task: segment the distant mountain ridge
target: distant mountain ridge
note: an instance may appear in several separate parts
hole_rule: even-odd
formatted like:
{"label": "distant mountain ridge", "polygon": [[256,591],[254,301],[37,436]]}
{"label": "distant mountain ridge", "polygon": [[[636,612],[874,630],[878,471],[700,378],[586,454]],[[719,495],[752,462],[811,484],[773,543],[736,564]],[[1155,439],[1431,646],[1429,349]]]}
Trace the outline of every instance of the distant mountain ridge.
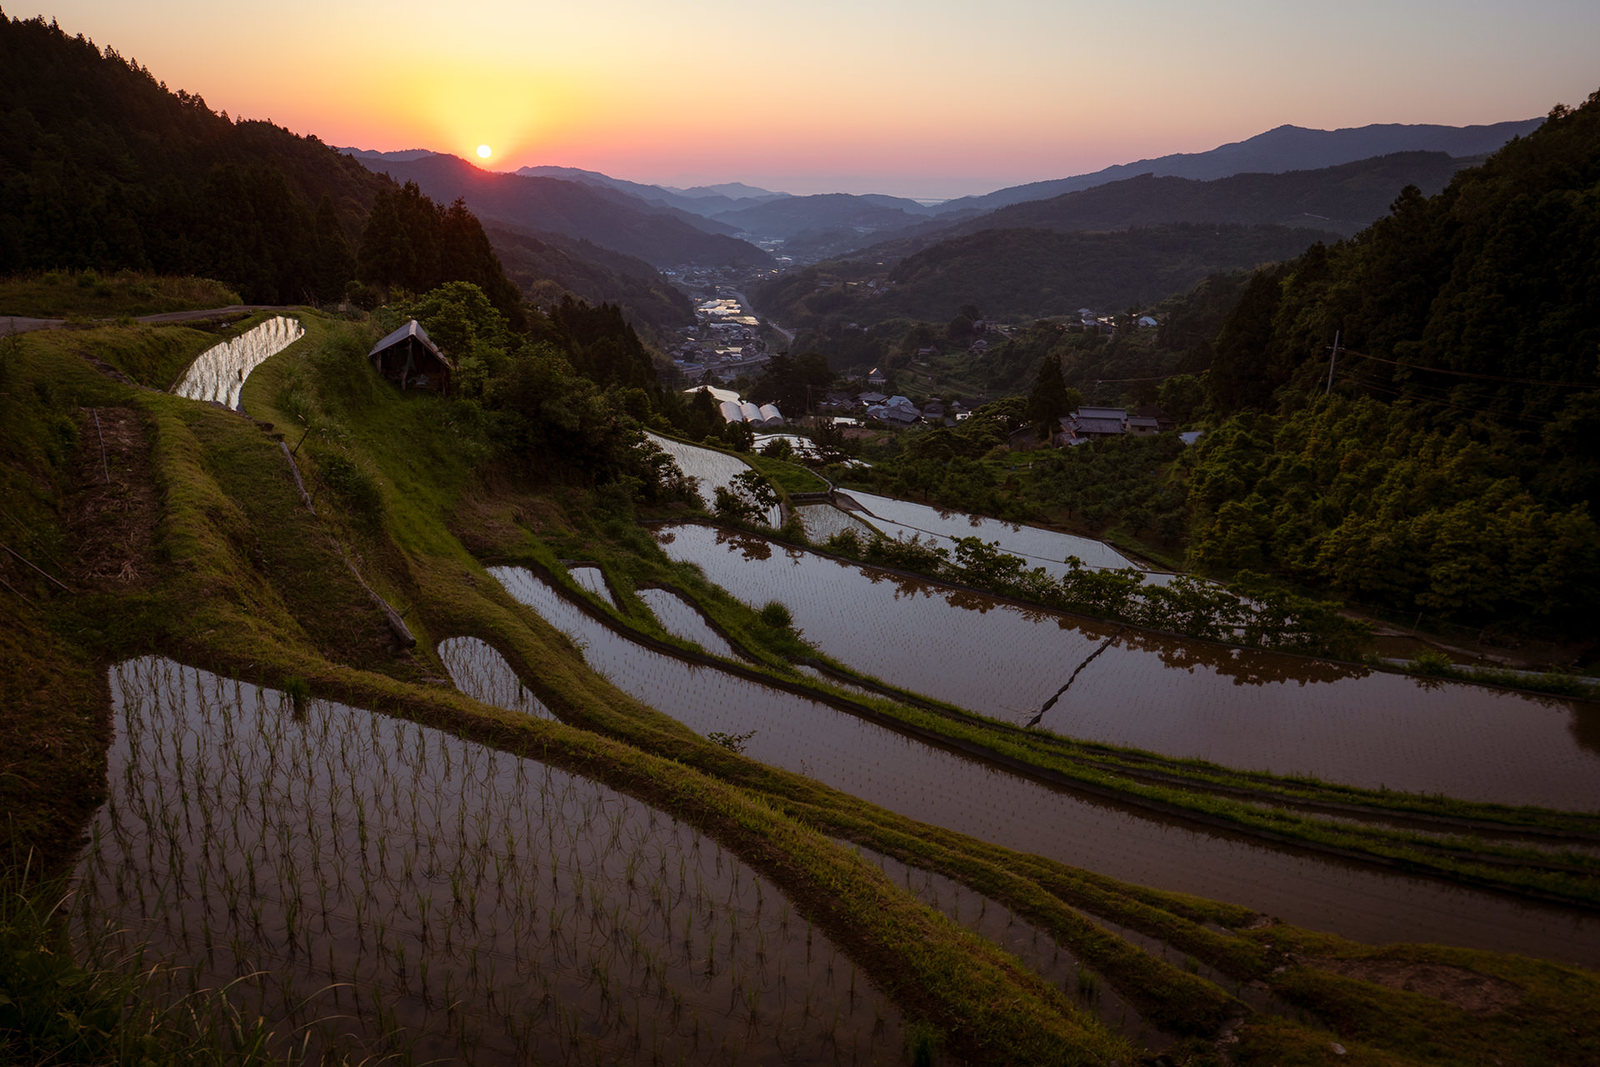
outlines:
{"label": "distant mountain ridge", "polygon": [[665,205],[709,219],[719,212],[740,209],[771,200],[787,198],[788,194],[771,192],[735,182],[711,187],[700,187],[684,190],[614,178],[599,172],[570,167],[545,165],[519,168],[515,173],[527,177],[544,177],[579,182],[632,195],[650,203]]}
{"label": "distant mountain ridge", "polygon": [[990,229],[1040,228],[1062,232],[1121,229],[1172,223],[1276,225],[1309,228],[1349,237],[1383,216],[1402,189],[1412,184],[1427,196],[1439,192],[1468,161],[1440,152],[1400,152],[1323,168],[1275,173],[1249,172],[1211,180],[1143,174],[1052,197],[1007,206],[939,231],[940,239]]}
{"label": "distant mountain ridge", "polygon": [[1443,152],[1453,157],[1473,157],[1492,153],[1514,138],[1532,132],[1545,120],[1540,118],[1458,127],[1430,124],[1377,124],[1329,131],[1283,125],[1253,137],[1199,153],[1179,153],[1108,167],[1096,172],[1006,188],[981,196],[960,198],[940,204],[941,210],[990,210],[1016,203],[1047,198],[1142,174],[1212,180],[1244,173],[1280,173],[1293,170],[1312,170],[1398,152],[1417,151]]}
{"label": "distant mountain ridge", "polygon": [[653,205],[622,191],[600,188],[588,182],[487,171],[455,156],[437,154],[411,160],[367,160],[369,166],[400,181],[415,181],[427,195],[447,203],[459,198],[486,223],[497,222],[535,235],[552,234],[591,241],[595,245],[642,259],[658,269],[686,263],[757,266],[771,262],[769,254],[749,243],[689,223],[670,207]]}

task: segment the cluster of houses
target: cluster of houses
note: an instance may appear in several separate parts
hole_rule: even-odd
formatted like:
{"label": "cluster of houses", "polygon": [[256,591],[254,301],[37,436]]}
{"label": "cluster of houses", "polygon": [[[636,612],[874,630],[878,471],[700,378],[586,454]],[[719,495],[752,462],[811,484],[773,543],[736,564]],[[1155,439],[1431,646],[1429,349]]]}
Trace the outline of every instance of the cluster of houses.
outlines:
{"label": "cluster of houses", "polygon": [[1083,406],[1059,420],[1060,430],[1053,437],[1053,444],[1071,446],[1102,438],[1124,436],[1152,436],[1160,432],[1175,430],[1177,424],[1158,407],[1151,405],[1131,411],[1121,408]]}
{"label": "cluster of houses", "polygon": [[916,422],[950,425],[970,413],[959,401],[947,403],[937,398],[931,398],[919,406],[903,395],[887,395],[873,390],[860,393],[832,392],[825,397],[820,406],[822,413],[835,419],[875,420],[893,426],[908,426]]}
{"label": "cluster of houses", "polygon": [[760,322],[735,298],[713,285],[696,307],[696,326],[680,329],[676,341],[667,348],[676,368],[689,381],[710,379],[725,382],[758,369],[771,357],[767,344],[760,338]]}

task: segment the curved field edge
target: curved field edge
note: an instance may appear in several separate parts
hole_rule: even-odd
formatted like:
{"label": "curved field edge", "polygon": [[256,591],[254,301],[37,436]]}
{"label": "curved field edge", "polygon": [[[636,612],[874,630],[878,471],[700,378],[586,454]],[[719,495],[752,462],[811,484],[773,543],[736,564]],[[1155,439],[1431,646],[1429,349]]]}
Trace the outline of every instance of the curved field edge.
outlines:
{"label": "curved field edge", "polygon": [[[1552,853],[1488,842],[1472,836],[1435,836],[1414,831],[1351,824],[1316,818],[1284,807],[1263,806],[1283,799],[1283,784],[1299,781],[1259,775],[1233,777],[1225,768],[1214,768],[1228,791],[1208,789],[1205,780],[1166,772],[1152,780],[1147,764],[1187,767],[1195,764],[1024,731],[921,700],[916,706],[820,689],[807,677],[724,661],[631,628],[632,618],[572,591],[577,587],[556,577],[561,573],[529,555],[519,561],[562,587],[582,610],[633,640],[659,651],[816,699],[919,740],[955,750],[1025,776],[1201,825],[1241,833],[1269,843],[1288,845],[1460,883],[1518,893],[1529,897],[1590,906],[1600,905],[1600,859],[1579,852]],[[1560,833],[1579,835],[1593,820],[1563,812],[1461,804],[1459,808],[1488,814],[1473,822],[1458,814],[1448,832],[1458,835],[1507,825],[1493,816],[1508,815]],[[1374,803],[1391,797],[1403,813],[1416,798],[1412,795],[1350,790]],[[1255,791],[1239,786],[1240,779],[1277,784],[1279,789]]]}
{"label": "curved field edge", "polygon": [[[725,843],[778,884],[909,1013],[933,1022],[957,1056],[990,1062],[1129,1062],[1128,1049],[1007,956],[962,932],[888,883],[877,869],[829,841],[822,829],[856,820],[944,843],[968,881],[988,879],[979,863],[1017,871],[1028,882],[1004,891],[1018,898],[1042,891],[1038,910],[1093,898],[1095,915],[1127,914],[1207,948],[1208,956],[1250,955],[1250,934],[1206,926],[1248,924],[1256,918],[1245,910],[1140,889],[919,826],[804,779],[747,761],[622,695],[586,669],[568,642],[504,595],[451,528],[500,507],[522,514],[505,528],[534,559],[595,555],[566,551],[566,543],[603,540],[640,551],[648,539],[629,524],[613,522],[582,491],[562,486],[501,488],[491,508],[480,502],[484,486],[433,398],[399,398],[374,381],[360,358],[364,336],[356,329],[307,313],[308,343],[252,374],[243,405],[255,418],[295,426],[271,400],[274,383],[300,372],[308,413],[324,427],[323,456],[351,456],[381,496],[376,525],[340,502],[311,444],[300,454],[320,509],[315,518],[302,508],[277,439],[250,418],[114,384],[76,359],[38,362],[72,393],[58,407],[91,404],[130,406],[144,424],[162,503],[147,577],[134,588],[79,586],[72,595],[29,587],[20,617],[37,640],[23,650],[73,684],[56,691],[86,723],[74,758],[48,751],[27,768],[38,781],[60,768],[86,792],[74,803],[92,809],[94,779],[104,777],[104,666],[117,658],[154,651],[219,673],[280,686],[292,681],[317,695],[403,717],[594,778],[679,815]],[[430,651],[441,638],[466,634],[488,639],[569,723],[545,723],[478,704],[437,684],[444,673]],[[1126,956],[1116,984],[1148,987],[1147,1001],[1166,1003],[1175,1029],[1204,1034],[1234,1010],[1227,998],[1175,979],[1166,995],[1157,988],[1171,977],[1113,944],[1103,958]],[[405,612],[420,641],[412,652],[396,654],[369,601],[342,566],[341,544],[369,582]],[[1595,976],[1530,962],[1539,983],[1556,973],[1572,990],[1562,1005],[1595,1005]],[[1594,1025],[1568,1029],[1565,1007],[1526,1020],[1547,1041],[1589,1042]],[[1262,1035],[1311,1040],[1303,1023],[1247,1023],[1239,1052]],[[21,694],[42,718],[63,713],[47,690]],[[66,787],[53,796],[19,795],[18,814],[65,800]],[[1311,982],[1305,1009],[1320,1017],[1329,995]],[[748,619],[728,628],[743,640],[759,645],[760,629]],[[1361,994],[1398,1012],[1394,996],[1369,982]],[[1466,953],[1474,970],[1502,965],[1493,953]],[[777,667],[782,640],[775,634],[761,657]],[[71,849],[66,833],[55,843],[58,859]],[[68,459],[91,446],[79,440]]]}

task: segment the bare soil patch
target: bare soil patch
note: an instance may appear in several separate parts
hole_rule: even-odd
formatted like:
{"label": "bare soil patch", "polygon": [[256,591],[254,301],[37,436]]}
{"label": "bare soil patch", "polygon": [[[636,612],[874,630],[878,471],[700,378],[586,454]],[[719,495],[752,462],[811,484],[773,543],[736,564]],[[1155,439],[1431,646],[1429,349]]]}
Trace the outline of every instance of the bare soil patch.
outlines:
{"label": "bare soil patch", "polygon": [[1445,964],[1394,959],[1357,959],[1303,958],[1299,961],[1305,965],[1381,985],[1391,989],[1429,996],[1475,1014],[1490,1014],[1504,1010],[1521,1002],[1521,992],[1515,984],[1463,968]]}
{"label": "bare soil patch", "polygon": [[162,510],[153,478],[148,434],[139,414],[129,407],[82,408],[77,419],[80,445],[73,492],[67,498],[67,525],[74,547],[73,574],[80,583],[98,589],[124,589],[145,587],[153,576],[155,531]]}

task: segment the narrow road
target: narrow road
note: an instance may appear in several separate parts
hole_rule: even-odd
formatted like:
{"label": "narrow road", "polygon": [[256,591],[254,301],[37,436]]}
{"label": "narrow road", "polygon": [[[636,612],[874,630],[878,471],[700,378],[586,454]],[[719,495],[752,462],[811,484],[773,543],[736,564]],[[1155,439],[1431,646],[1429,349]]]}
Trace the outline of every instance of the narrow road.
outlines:
{"label": "narrow road", "polygon": [[[223,308],[169,312],[136,317],[134,321],[142,323],[159,324],[202,320],[232,315],[243,315],[258,311],[272,310],[281,311],[292,310],[287,306],[257,305],[231,305]],[[66,327],[70,320],[63,318],[43,318],[7,315],[0,319],[0,336],[8,336],[43,329],[56,329]],[[116,317],[90,320],[76,320],[72,324],[109,324],[120,320]]]}
{"label": "narrow road", "polygon": [[[794,331],[783,328],[771,320],[763,317],[757,316],[764,324],[782,335],[787,343],[792,343],[795,335]],[[736,289],[733,294],[738,298],[741,305],[749,315],[757,315],[755,309],[745,293]]]}

